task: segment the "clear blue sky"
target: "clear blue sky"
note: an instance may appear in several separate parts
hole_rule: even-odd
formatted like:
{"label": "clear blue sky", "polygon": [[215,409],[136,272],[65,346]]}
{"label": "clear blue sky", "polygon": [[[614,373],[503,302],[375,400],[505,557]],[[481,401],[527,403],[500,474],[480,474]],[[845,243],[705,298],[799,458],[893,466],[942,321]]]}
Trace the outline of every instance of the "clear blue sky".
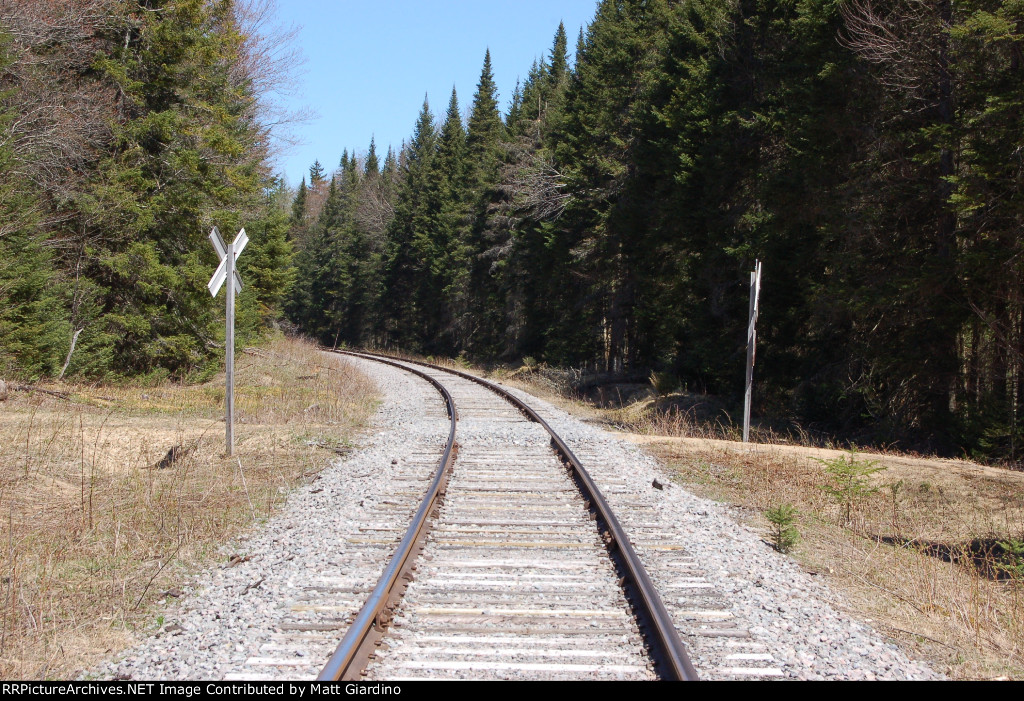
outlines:
{"label": "clear blue sky", "polygon": [[396,148],[410,136],[426,92],[434,115],[443,115],[454,84],[464,113],[474,94],[486,48],[490,48],[502,110],[506,110],[518,78],[525,78],[534,59],[547,54],[560,21],[564,21],[572,54],[578,33],[593,17],[598,0],[278,0],[280,22],[302,26],[297,39],[306,58],[305,73],[299,77],[299,94],[290,100],[294,105],[311,107],[319,116],[293,131],[304,142],[280,156],[279,168],[295,186],[317,158],[330,172],[338,165],[343,149],[365,152],[373,135],[382,159],[389,144]]}

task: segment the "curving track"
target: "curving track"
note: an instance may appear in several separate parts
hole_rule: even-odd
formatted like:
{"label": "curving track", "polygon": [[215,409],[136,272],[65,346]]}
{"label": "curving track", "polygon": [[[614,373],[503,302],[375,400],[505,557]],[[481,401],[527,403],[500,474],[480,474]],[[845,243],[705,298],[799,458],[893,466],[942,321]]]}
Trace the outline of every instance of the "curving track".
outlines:
{"label": "curving track", "polygon": [[[457,371],[357,353],[361,357],[401,367],[432,382],[444,396],[453,420],[450,441],[421,507],[381,579],[320,678],[422,679],[427,678],[513,679],[696,679],[696,674],[661,599],[608,504],[576,457],[538,414],[502,388]],[[457,434],[458,456],[449,478],[447,472]]]}
{"label": "curving track", "polygon": [[[274,519],[230,545],[237,557],[193,581],[161,630],[82,678],[272,680],[323,678],[641,679],[687,678],[687,655],[704,679],[939,679],[943,677],[841,611],[842,601],[794,562],[769,551],[756,530],[737,523],[728,510],[673,485],[651,459],[604,431],[577,420],[525,392],[481,385],[478,378],[402,362],[390,368],[366,357],[351,359],[383,389],[374,429],[353,452],[312,478]],[[515,395],[537,410],[516,408],[493,391]],[[669,647],[684,635],[686,651]],[[424,495],[436,494],[433,505],[423,503]]]}
{"label": "curving track", "polygon": [[[447,370],[391,361],[397,369],[365,356],[351,359],[380,384],[383,396],[372,436],[294,495],[279,515],[230,546],[240,556],[201,575],[189,588],[160,631],[82,678],[272,680],[322,678],[462,678],[511,679],[693,678],[685,660],[689,655],[703,679],[936,679],[943,678],[841,611],[842,602],[797,564],[768,550],[755,530],[736,523],[727,510],[671,484],[653,461],[604,431],[571,418],[542,400]],[[518,397],[537,410],[517,409],[494,390]],[[671,647],[681,634],[688,646]],[[423,503],[424,495],[435,494],[433,505]]]}

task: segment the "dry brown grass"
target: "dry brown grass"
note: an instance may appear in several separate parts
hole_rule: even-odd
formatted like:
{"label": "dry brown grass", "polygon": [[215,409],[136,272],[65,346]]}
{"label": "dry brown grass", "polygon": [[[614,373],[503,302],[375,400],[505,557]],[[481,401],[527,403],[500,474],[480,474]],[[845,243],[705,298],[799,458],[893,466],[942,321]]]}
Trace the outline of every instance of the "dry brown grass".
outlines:
{"label": "dry brown grass", "polygon": [[788,502],[799,508],[802,540],[794,553],[808,569],[825,577],[832,587],[843,592],[853,612],[918,655],[929,659],[954,678],[971,679],[1001,677],[1024,678],[1024,582],[992,579],[996,559],[979,553],[976,561],[969,542],[1021,538],[1024,533],[1024,474],[965,462],[858,453],[857,460],[873,460],[886,469],[868,478],[878,491],[854,504],[852,523],[843,523],[840,509],[821,488],[827,481],[824,465],[814,458],[826,460],[845,455],[839,451],[789,446],[746,446],[736,442],[632,435],[633,439],[661,458],[682,483],[701,495],[735,505],[748,522],[765,529],[764,510]]}
{"label": "dry brown grass", "polygon": [[[324,467],[335,452],[342,451],[374,407],[373,385],[340,357],[322,355],[313,344],[279,337],[265,347],[239,355],[236,362],[236,458],[225,457],[223,411],[224,375],[192,387],[168,383],[153,387],[56,385],[39,388],[71,393],[67,400],[38,392],[15,392],[0,407],[0,677],[24,679],[65,678],[130,641],[133,630],[145,630],[158,624],[152,605],[216,554],[217,546],[268,516],[294,487]],[[188,452],[167,467],[157,466],[174,445]]]}

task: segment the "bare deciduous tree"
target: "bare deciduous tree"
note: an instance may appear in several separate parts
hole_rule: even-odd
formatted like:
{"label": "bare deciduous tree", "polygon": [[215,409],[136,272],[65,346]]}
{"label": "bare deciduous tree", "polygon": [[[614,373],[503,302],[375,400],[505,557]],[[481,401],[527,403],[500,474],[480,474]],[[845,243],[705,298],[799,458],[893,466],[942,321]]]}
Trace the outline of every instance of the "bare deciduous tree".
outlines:
{"label": "bare deciduous tree", "polygon": [[[58,204],[73,197],[90,165],[108,142],[116,97],[116,88],[85,76],[91,70],[98,52],[105,48],[113,29],[126,20],[121,4],[112,0],[0,0],[0,25],[10,38],[8,49],[9,62],[0,75],[0,85],[4,89],[3,106],[12,118],[0,128],[0,145],[9,149],[13,162],[5,175],[13,182],[32,187],[36,193]],[[46,224],[54,224],[62,220],[59,207],[47,207]],[[11,222],[0,228],[0,235],[10,228]]]}
{"label": "bare deciduous tree", "polygon": [[242,37],[239,60],[234,67],[234,80],[248,83],[254,98],[251,117],[263,138],[267,157],[272,158],[298,142],[290,127],[306,122],[316,115],[308,108],[290,109],[285,102],[299,93],[297,81],[304,71],[305,59],[297,43],[299,27],[277,22],[277,0],[239,0],[234,7],[235,18]]}
{"label": "bare deciduous tree", "polygon": [[902,0],[877,4],[871,0],[854,0],[839,7],[846,27],[839,37],[840,42],[870,62],[882,67],[879,78],[888,87],[899,90],[915,99],[929,99],[940,73],[947,70],[948,56],[949,0]]}

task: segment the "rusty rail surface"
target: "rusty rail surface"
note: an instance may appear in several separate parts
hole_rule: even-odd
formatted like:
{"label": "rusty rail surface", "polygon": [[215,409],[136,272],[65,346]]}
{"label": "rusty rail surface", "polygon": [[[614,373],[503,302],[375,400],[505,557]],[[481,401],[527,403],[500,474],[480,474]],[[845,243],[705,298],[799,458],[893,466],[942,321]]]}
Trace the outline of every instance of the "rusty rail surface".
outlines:
{"label": "rusty rail surface", "polygon": [[[698,676],[672,620],[655,586],[617,518],[592,478],[565,442],[536,411],[503,387],[466,372],[413,359],[381,355],[377,353],[350,353],[357,356],[373,359],[393,365],[400,361],[450,373],[481,385],[505,399],[531,420],[541,425],[550,436],[553,448],[576,478],[585,499],[589,501],[605,525],[609,540],[608,547],[613,551],[617,548],[626,576],[626,584],[638,597],[634,603],[641,619],[651,629],[648,637],[657,658],[663,661],[668,680],[697,681]],[[422,376],[426,375],[404,365],[397,365]],[[436,386],[440,387],[436,380],[430,378]]]}
{"label": "rusty rail surface", "polygon": [[443,397],[450,420],[450,429],[446,446],[426,495],[398,547],[369,597],[333,654],[318,676],[318,681],[348,681],[361,679],[361,673],[390,621],[391,614],[411,580],[411,571],[418,553],[422,548],[428,528],[428,519],[439,497],[443,497],[450,468],[457,451],[455,439],[457,418],[455,403],[448,391],[439,381],[425,373],[384,358],[339,351],[334,352],[368,358],[397,367],[417,375],[431,383]]}

